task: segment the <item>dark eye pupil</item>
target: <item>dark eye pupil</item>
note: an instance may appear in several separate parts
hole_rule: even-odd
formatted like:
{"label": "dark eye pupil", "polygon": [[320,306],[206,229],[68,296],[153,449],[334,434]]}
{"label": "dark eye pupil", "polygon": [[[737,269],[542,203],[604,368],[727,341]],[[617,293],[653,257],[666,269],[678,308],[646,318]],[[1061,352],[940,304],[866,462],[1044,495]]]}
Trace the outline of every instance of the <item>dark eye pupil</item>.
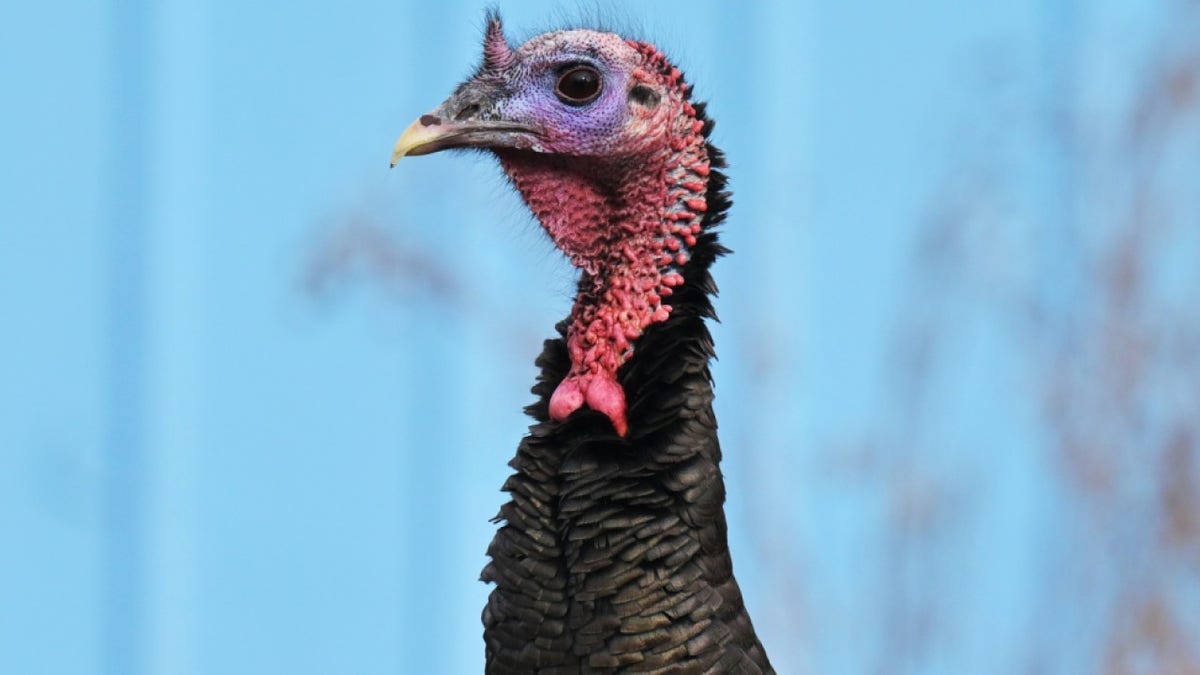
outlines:
{"label": "dark eye pupil", "polygon": [[562,75],[558,82],[556,92],[563,101],[572,104],[581,104],[589,102],[599,93],[601,82],[600,74],[591,67],[581,66],[572,69]]}

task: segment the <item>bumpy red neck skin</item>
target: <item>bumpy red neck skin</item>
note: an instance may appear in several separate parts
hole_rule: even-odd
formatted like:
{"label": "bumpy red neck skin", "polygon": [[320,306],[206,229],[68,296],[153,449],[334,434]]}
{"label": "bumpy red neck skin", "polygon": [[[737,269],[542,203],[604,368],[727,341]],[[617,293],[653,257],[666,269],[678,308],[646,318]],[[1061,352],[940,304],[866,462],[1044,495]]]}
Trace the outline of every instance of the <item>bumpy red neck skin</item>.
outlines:
{"label": "bumpy red neck skin", "polygon": [[663,98],[662,109],[649,122],[661,141],[637,156],[616,158],[576,157],[519,152],[497,152],[506,172],[555,243],[582,272],[579,292],[573,307],[566,340],[573,367],[550,398],[550,418],[562,421],[585,404],[607,416],[620,436],[628,432],[626,395],[616,376],[619,368],[633,356],[636,341],[651,324],[667,320],[672,310],[669,300],[674,288],[685,283],[681,273],[701,228],[710,165],[701,123],[687,99],[681,76],[652,46],[630,43],[647,56],[643,68],[634,73],[634,78],[666,80],[680,95]]}

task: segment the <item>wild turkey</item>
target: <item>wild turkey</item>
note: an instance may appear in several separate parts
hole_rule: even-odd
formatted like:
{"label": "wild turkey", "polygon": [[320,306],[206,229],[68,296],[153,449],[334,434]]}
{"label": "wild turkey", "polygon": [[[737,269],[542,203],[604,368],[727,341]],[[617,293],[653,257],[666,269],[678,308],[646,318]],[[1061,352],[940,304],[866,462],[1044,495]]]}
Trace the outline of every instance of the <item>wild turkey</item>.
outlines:
{"label": "wild turkey", "polygon": [[512,500],[501,508],[482,579],[495,584],[483,614],[487,673],[649,672],[660,673],[772,673],[772,669],[751,624],[730,564],[709,362],[714,354],[705,319],[715,316],[709,297],[717,292],[708,268],[725,251],[714,232],[730,204],[721,152],[706,141],[712,128],[703,104],[690,102],[691,87],[655,47],[610,33],[570,29],[538,35],[515,50],[506,42],[498,15],[488,17],[481,68],[442,104],[417,120],[399,138],[392,159],[462,147],[490,149],[554,242],[581,271],[575,304],[536,362],[541,370],[528,413],[536,420],[509,465],[516,471],[504,485]]}

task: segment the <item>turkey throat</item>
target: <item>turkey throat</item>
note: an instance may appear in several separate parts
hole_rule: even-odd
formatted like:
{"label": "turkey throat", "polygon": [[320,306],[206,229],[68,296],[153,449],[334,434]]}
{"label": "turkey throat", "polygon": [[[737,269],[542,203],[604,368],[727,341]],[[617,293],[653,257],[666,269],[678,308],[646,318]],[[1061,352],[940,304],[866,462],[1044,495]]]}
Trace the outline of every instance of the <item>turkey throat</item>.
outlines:
{"label": "turkey throat", "polygon": [[572,366],[549,400],[549,417],[560,422],[585,405],[607,416],[620,436],[628,433],[627,398],[617,372],[636,353],[637,341],[649,326],[670,318],[674,291],[685,283],[685,273],[708,207],[706,197],[711,166],[696,109],[684,101],[683,113],[661,147],[633,157],[613,158],[549,155],[512,149],[495,152],[508,176],[556,245],[582,273],[565,337]]}

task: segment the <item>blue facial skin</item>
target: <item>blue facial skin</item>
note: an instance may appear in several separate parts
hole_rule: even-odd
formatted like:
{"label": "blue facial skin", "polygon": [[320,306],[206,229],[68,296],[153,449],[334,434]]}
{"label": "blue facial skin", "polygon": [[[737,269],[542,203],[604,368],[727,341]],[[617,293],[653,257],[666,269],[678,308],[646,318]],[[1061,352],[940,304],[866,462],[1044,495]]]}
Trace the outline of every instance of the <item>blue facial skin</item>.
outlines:
{"label": "blue facial skin", "polygon": [[[587,31],[564,31],[536,37],[517,49],[506,53],[503,46],[492,46],[493,62],[486,62],[474,76],[462,84],[433,116],[460,127],[441,147],[474,147],[503,152],[507,148],[570,157],[585,157],[622,162],[660,146],[669,130],[667,106],[657,105],[669,96],[661,82],[638,74],[646,57],[617,35]],[[594,70],[600,77],[600,90],[593,99],[573,100],[559,87],[563,77],[579,67]]]}
{"label": "blue facial skin", "polygon": [[[521,76],[508,96],[502,101],[499,110],[504,119],[526,121],[541,130],[548,150],[577,155],[597,155],[611,152],[614,139],[630,120],[625,95],[628,74],[596,59],[580,55],[558,54],[554,60],[537,62],[528,68],[520,68]],[[602,81],[600,94],[594,100],[581,104],[566,103],[555,93],[560,77],[580,65],[589,66],[601,74]]]}

